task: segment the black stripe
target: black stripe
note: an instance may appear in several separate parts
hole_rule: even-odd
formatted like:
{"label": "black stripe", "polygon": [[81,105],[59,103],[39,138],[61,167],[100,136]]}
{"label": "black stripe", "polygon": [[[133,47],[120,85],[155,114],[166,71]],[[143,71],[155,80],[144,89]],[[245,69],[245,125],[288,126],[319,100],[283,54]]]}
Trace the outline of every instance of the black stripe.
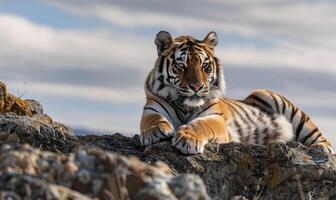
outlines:
{"label": "black stripe", "polygon": [[170,67],[166,66],[166,72],[167,78],[166,76],[166,81],[172,84],[174,84],[169,80],[172,79],[176,79],[174,77],[169,74],[169,68]]}
{"label": "black stripe", "polygon": [[253,133],[255,142],[255,144],[258,144],[260,142],[258,140],[260,136],[260,132],[257,127],[256,127]]}
{"label": "black stripe", "polygon": [[[249,143],[251,142],[249,142],[251,138],[253,133],[252,130],[249,130],[249,132],[246,137],[245,139],[246,141],[244,142]],[[253,129],[253,131],[254,131],[254,130]]]}
{"label": "black stripe", "polygon": [[[251,128],[251,123],[248,122],[234,106],[235,105],[230,104],[233,102],[229,101],[228,100],[229,109],[229,111],[230,109],[232,113],[237,113],[237,114],[241,120],[242,120],[245,125],[246,123],[247,129],[248,134],[251,131],[252,127]],[[242,131],[243,131],[242,127],[240,126],[236,120],[234,122],[237,127],[238,124],[240,134],[243,139],[246,139],[242,136],[244,136]],[[233,109],[234,112],[232,112]]]}
{"label": "black stripe", "polygon": [[176,114],[176,115],[178,118],[183,124],[187,122],[190,119],[185,119],[185,117],[183,116],[188,115],[188,112],[186,112],[180,107],[175,103],[173,102],[169,102],[169,104],[174,110]]}
{"label": "black stripe", "polygon": [[[165,84],[161,83],[158,88],[158,90],[161,90],[167,86]],[[167,98],[169,98],[168,96]]]}
{"label": "black stripe", "polygon": [[276,108],[277,113],[280,113],[280,109],[279,104],[275,96],[269,92],[269,94],[272,98],[274,101]]}
{"label": "black stripe", "polygon": [[234,124],[238,130],[237,130],[239,138],[239,141],[243,141],[240,139],[243,138],[242,132],[242,128],[240,124],[238,123],[236,119],[234,120]]}
{"label": "black stripe", "polygon": [[240,105],[237,103],[233,101],[231,102],[234,104],[239,108],[240,108],[240,109],[244,114],[248,120],[252,123],[254,123],[254,122],[251,117],[249,113]]}
{"label": "black stripe", "polygon": [[253,94],[251,95],[250,95],[247,99],[251,98],[256,101],[260,103],[264,106],[272,110],[273,110],[272,106],[266,101],[261,98],[260,97]]}
{"label": "black stripe", "polygon": [[320,131],[317,137],[316,135],[316,138],[311,142],[309,143],[311,144],[307,144],[305,145],[309,146],[315,143],[322,135],[322,134]]}
{"label": "black stripe", "polygon": [[151,110],[158,113],[160,112],[155,109],[151,107],[144,107],[144,110]]}
{"label": "black stripe", "polygon": [[162,73],[163,71],[163,67],[164,57],[162,56],[160,56],[159,69],[159,73]]}
{"label": "black stripe", "polygon": [[310,117],[306,115],[306,114],[302,112],[305,117],[305,122],[308,122],[310,119]]}
{"label": "black stripe", "polygon": [[273,121],[275,120],[271,118],[274,117],[273,115],[271,116],[268,115],[262,112],[259,112],[259,113],[258,117],[256,121],[259,121],[263,123],[263,125],[267,124],[267,121],[264,120],[265,115],[266,115],[272,119],[270,120]]}
{"label": "black stripe", "polygon": [[282,114],[285,114],[286,108],[287,107],[285,102],[286,102],[284,98],[281,96],[278,97],[281,99],[283,106],[282,110]]}
{"label": "black stripe", "polygon": [[165,133],[159,128],[159,133],[165,138],[167,138],[169,136]]}
{"label": "black stripe", "polygon": [[230,104],[233,102],[229,101],[228,100],[228,104],[230,107],[228,108],[232,108],[235,112],[235,113],[239,114],[238,115],[245,124],[249,125],[248,121],[242,116],[240,112],[236,109],[234,105]]}
{"label": "black stripe", "polygon": [[171,120],[173,120],[172,116],[170,114],[166,108],[165,109],[164,105],[161,104],[158,100],[150,98],[147,99],[152,100],[159,104],[165,111],[167,113]]}
{"label": "black stripe", "polygon": [[[227,101],[229,100],[225,99],[221,99],[219,100],[226,104],[228,104]],[[233,116],[234,116],[234,113],[230,107],[229,106],[230,115]]]}
{"label": "black stripe", "polygon": [[182,143],[182,148],[185,148],[186,144],[187,144],[185,140],[183,140]]}
{"label": "black stripe", "polygon": [[242,119],[243,118],[241,114],[242,113],[238,113],[240,112],[232,105],[228,102],[229,108],[234,115],[235,115],[235,113]]}
{"label": "black stripe", "polygon": [[163,75],[161,75],[157,78],[160,83],[160,86],[159,84],[158,90],[161,90],[165,87],[167,86],[163,83],[164,76],[163,78]]}
{"label": "black stripe", "polygon": [[181,123],[184,124],[186,123],[186,121],[183,116],[181,116],[179,112],[176,112],[176,114],[177,118],[181,121],[179,122],[183,122]]}
{"label": "black stripe", "polygon": [[174,51],[175,53],[176,47],[175,49],[171,51],[174,53],[171,53],[170,58],[173,60],[175,60],[175,56]]}
{"label": "black stripe", "polygon": [[175,111],[178,110],[183,113],[185,113],[183,109],[179,107],[176,103],[172,102],[168,102],[169,104]]}
{"label": "black stripe", "polygon": [[166,64],[167,69],[170,65],[170,62],[167,58],[166,63]]}
{"label": "black stripe", "polygon": [[206,111],[210,109],[212,107],[217,104],[217,103],[217,102],[210,105],[198,113],[194,118],[196,118]]}
{"label": "black stripe", "polygon": [[268,141],[270,137],[269,131],[269,127],[267,127],[263,129],[263,134],[264,132],[263,136],[264,135],[263,141],[263,145],[267,145],[268,143]]}
{"label": "black stripe", "polygon": [[293,106],[294,110],[294,112],[292,112],[291,119],[290,121],[293,122],[294,117],[298,111],[299,109],[298,108]]}
{"label": "black stripe", "polygon": [[153,132],[153,135],[157,138],[159,138],[159,135],[158,137],[157,132]]}
{"label": "black stripe", "polygon": [[[184,52],[182,53],[186,53],[183,51],[185,51],[190,47],[186,46],[188,47],[181,48],[179,51]],[[183,46],[183,45],[182,44],[182,46]],[[180,48],[180,47],[179,46],[179,48]]]}
{"label": "black stripe", "polygon": [[315,134],[318,130],[319,131],[317,127],[314,129],[302,139],[302,144],[306,144],[305,143],[308,139],[314,135],[314,132]]}
{"label": "black stripe", "polygon": [[302,116],[299,124],[296,130],[296,141],[298,141],[299,135],[302,130],[303,127],[305,122],[304,116]]}
{"label": "black stripe", "polygon": [[255,110],[253,109],[255,108],[249,110],[252,112],[252,115],[256,116],[257,114]]}

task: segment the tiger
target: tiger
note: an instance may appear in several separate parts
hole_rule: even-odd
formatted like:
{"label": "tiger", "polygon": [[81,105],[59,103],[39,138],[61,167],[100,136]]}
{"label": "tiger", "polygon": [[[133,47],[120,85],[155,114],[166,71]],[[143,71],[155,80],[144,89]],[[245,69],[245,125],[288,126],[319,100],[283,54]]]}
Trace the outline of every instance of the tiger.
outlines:
{"label": "tiger", "polygon": [[165,140],[170,140],[172,145],[184,154],[196,154],[203,153],[205,145],[209,143],[228,143],[232,142],[245,143],[265,146],[271,143],[286,143],[290,141],[297,141],[309,147],[317,146],[327,153],[334,153],[331,143],[325,138],[310,117],[285,97],[269,90],[256,90],[242,100],[236,100],[225,97],[225,87],[224,70],[215,54],[215,48],[218,42],[217,34],[213,31],[209,32],[203,40],[198,40],[191,36],[180,36],[173,39],[170,33],[166,31],[161,31],[156,34],[155,42],[157,49],[157,57],[154,67],[147,76],[145,83],[146,102],[143,109],[140,127],[140,141],[144,147]]}

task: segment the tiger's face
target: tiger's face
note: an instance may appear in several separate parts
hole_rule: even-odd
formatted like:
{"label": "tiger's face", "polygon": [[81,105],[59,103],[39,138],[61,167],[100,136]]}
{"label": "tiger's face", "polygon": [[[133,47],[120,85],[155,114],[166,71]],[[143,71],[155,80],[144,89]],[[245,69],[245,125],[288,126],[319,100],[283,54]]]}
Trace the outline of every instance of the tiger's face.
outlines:
{"label": "tiger's face", "polygon": [[217,59],[214,55],[214,48],[217,43],[217,36],[215,32],[210,32],[205,39],[201,41],[189,36],[182,36],[178,37],[173,40],[168,32],[162,31],[157,34],[155,42],[158,50],[158,58],[156,64],[156,66],[152,72],[152,76],[147,81],[148,88],[157,95],[167,100],[176,101],[185,106],[194,107],[201,106],[208,101],[218,97],[222,94],[224,87],[224,80],[222,68],[218,63]]}

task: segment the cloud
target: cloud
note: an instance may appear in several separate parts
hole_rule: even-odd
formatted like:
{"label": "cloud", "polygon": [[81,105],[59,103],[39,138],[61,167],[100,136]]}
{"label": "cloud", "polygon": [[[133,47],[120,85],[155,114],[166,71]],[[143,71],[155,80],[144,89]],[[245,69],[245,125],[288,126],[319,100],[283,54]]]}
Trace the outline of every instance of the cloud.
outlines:
{"label": "cloud", "polygon": [[97,1],[86,1],[79,3],[77,1],[61,0],[56,2],[48,0],[46,2],[52,3],[68,11],[79,15],[86,16],[95,17],[115,25],[127,27],[164,27],[179,31],[201,30],[212,28],[226,32],[235,33],[244,36],[251,36],[262,37],[272,39],[290,39],[311,42],[312,39],[317,42],[326,37],[336,38],[334,34],[336,30],[335,9],[336,5],[330,1],[304,1],[299,0],[293,1],[278,1],[274,0],[268,1],[255,0],[249,1],[242,0],[226,1],[217,1],[219,0],[207,1],[198,0],[192,1],[179,1],[175,0],[167,2],[157,1],[125,1],[117,0],[112,2],[103,0]]}
{"label": "cloud", "polygon": [[37,96],[44,95],[48,95],[61,96],[65,98],[69,97],[94,101],[101,102],[124,104],[137,103],[145,98],[144,96],[144,92],[140,90],[136,87],[131,89],[130,87],[121,89],[90,86],[69,85],[63,84],[53,84],[45,82],[32,82],[26,83],[23,87],[20,82],[14,81],[8,81],[6,85],[15,86],[21,85],[20,89],[22,93],[33,93]]}
{"label": "cloud", "polygon": [[[61,0],[56,2],[47,1],[67,11],[81,16],[98,18],[113,25],[112,29],[119,27],[130,28],[144,28],[166,29],[183,34],[195,32],[198,37],[200,32],[204,33],[213,29],[223,34],[219,34],[221,45],[217,52],[219,57],[223,60],[224,64],[248,67],[284,67],[299,68],[317,71],[322,70],[328,72],[336,73],[336,59],[334,55],[336,51],[336,13],[332,11],[336,10],[336,4],[328,1],[318,2],[311,1],[307,2],[297,1],[265,1],[261,0],[247,1],[205,1],[197,0],[192,2],[193,9],[190,9],[190,2],[172,1],[167,2],[147,1],[108,1],[102,0],[93,2],[89,1],[80,4],[76,1]],[[237,42],[231,45],[226,42],[226,34],[234,34]],[[261,45],[266,42],[266,46]]]}
{"label": "cloud", "polygon": [[[23,67],[28,66],[33,69],[43,66],[61,68],[93,68],[100,69],[126,66],[134,68],[144,68],[143,64],[147,64],[152,63],[155,55],[155,51],[153,42],[147,38],[130,34],[118,34],[112,31],[100,30],[85,31],[67,30],[60,30],[45,26],[35,24],[23,18],[11,15],[0,14],[0,19],[0,51],[2,52],[0,55],[0,67],[7,66],[19,66]],[[140,51],[149,52],[138,57]]]}
{"label": "cloud", "polygon": [[[150,69],[153,64],[156,51],[152,40],[132,34],[118,34],[110,30],[87,30],[83,31],[71,30],[61,30],[46,26],[38,25],[19,16],[0,14],[0,53],[0,79],[7,81],[19,81],[22,83],[28,83],[29,91],[37,91],[41,94],[57,94],[63,96],[70,96],[115,102],[123,102],[127,103],[139,101],[139,94],[142,93],[142,87],[146,74]],[[136,94],[135,96],[131,96],[124,92],[128,90],[132,94]],[[146,52],[140,56],[138,52]]]}
{"label": "cloud", "polygon": [[312,71],[318,71],[330,73],[336,73],[336,57],[334,56],[336,52],[329,49],[317,46],[314,47],[310,46],[300,46],[289,44],[280,44],[276,46],[265,48],[259,48],[254,46],[234,45],[230,45],[217,49],[217,54],[221,59],[224,65],[239,66],[257,68],[287,68],[300,69]]}

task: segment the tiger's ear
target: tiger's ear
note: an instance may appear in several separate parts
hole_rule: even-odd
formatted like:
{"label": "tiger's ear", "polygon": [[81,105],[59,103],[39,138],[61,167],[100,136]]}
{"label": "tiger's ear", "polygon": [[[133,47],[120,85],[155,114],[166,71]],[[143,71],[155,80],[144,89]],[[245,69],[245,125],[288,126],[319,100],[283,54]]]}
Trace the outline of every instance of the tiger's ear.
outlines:
{"label": "tiger's ear", "polygon": [[203,43],[204,43],[209,46],[209,47],[213,49],[217,44],[218,42],[217,34],[213,31],[212,31],[203,39]]}
{"label": "tiger's ear", "polygon": [[157,47],[157,51],[159,55],[165,50],[169,48],[173,42],[173,40],[169,32],[165,31],[159,31],[161,32],[157,33],[155,40],[155,43]]}

